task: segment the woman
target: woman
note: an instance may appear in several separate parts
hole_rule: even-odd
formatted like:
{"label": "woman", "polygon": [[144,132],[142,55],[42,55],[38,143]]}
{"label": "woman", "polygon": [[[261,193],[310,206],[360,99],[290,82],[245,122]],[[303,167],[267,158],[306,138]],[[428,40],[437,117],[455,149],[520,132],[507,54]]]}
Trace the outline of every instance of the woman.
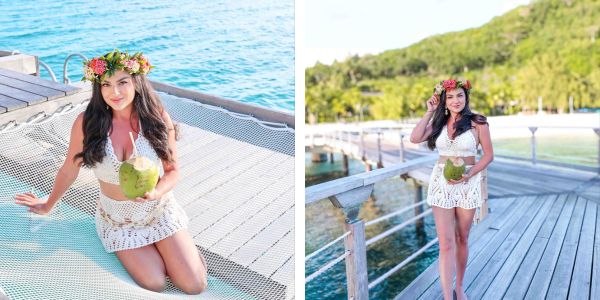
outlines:
{"label": "woman", "polygon": [[[73,124],[67,157],[57,176],[53,189],[47,200],[42,200],[30,193],[15,195],[16,203],[28,206],[28,210],[40,214],[47,214],[63,196],[76,179],[81,166],[92,168],[100,185],[100,193],[95,216],[96,228],[106,252],[113,252],[137,284],[146,289],[159,292],[166,288],[168,275],[174,285],[189,294],[198,294],[204,291],[207,285],[207,270],[206,263],[187,230],[189,218],[173,197],[172,191],[179,178],[176,142],[177,131],[160,98],[153,89],[146,77],[152,67],[143,53],[131,55],[117,50],[84,63],[84,80],[92,81],[93,87],[92,97],[84,113],[80,114]],[[153,190],[133,200],[128,199],[123,193],[119,184],[119,168],[124,161],[134,157],[134,149],[130,135],[134,137],[137,154],[153,161],[159,169],[159,181]]]}
{"label": "woman", "polygon": [[[488,123],[483,115],[472,113],[469,108],[469,93],[472,85],[468,82],[450,79],[435,86],[433,95],[427,102],[427,111],[412,132],[410,139],[412,143],[426,142],[430,150],[438,149],[440,157],[433,170],[429,182],[427,202],[432,208],[439,241],[439,270],[444,299],[467,299],[462,286],[468,258],[468,237],[476,208],[481,206],[483,202],[479,183],[483,178],[480,171],[493,161],[493,152]],[[446,180],[442,173],[447,159],[455,156],[461,157],[466,166],[466,173],[458,180]],[[475,157],[479,142],[485,154],[477,163]],[[456,260],[456,280],[454,294],[452,290],[452,284]],[[433,114],[433,120],[429,122]]]}

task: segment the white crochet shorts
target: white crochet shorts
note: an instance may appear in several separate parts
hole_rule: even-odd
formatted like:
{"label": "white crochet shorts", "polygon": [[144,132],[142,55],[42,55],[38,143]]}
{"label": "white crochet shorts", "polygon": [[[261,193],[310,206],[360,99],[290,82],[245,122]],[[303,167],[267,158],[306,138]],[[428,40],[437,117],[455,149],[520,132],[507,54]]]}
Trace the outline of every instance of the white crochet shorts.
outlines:
{"label": "white crochet shorts", "polygon": [[[96,227],[98,235],[106,251],[110,253],[116,251],[138,248],[154,243],[174,234],[179,231],[187,228],[189,221],[188,217],[184,210],[175,200],[171,190],[159,199],[154,200],[142,203],[128,200],[122,201],[115,200],[106,196],[101,191],[99,197],[99,204],[96,208],[95,219]],[[121,224],[134,222],[144,220],[143,225],[134,227],[120,226],[114,224]],[[155,206],[163,207],[159,213],[151,214],[154,210]],[[104,216],[101,214],[100,205],[105,213]],[[105,218],[110,218],[110,222],[108,222]]]}
{"label": "white crochet shorts", "polygon": [[[463,182],[456,184],[448,184],[443,174],[445,163],[436,163],[431,174],[429,184],[427,198],[427,203],[431,206],[436,206],[448,209],[455,207],[460,207],[466,209],[471,209],[480,207],[484,201],[481,194],[480,182],[484,177],[479,172],[471,177],[467,182]],[[466,165],[466,171],[468,171],[473,165]]]}

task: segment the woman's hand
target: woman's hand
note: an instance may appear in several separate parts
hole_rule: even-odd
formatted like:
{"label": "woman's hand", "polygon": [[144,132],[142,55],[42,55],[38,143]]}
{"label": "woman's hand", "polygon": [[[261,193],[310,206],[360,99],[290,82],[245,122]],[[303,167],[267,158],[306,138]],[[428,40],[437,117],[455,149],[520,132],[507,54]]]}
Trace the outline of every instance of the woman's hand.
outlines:
{"label": "woman's hand", "polygon": [[432,94],[434,95],[427,101],[427,107],[428,107],[427,111],[431,111],[432,112],[436,110],[439,105],[439,101],[440,102],[437,95],[436,94]]}
{"label": "woman's hand", "polygon": [[145,202],[155,200],[161,198],[162,195],[159,194],[156,189],[154,189],[150,192],[146,192],[145,195],[145,197],[136,197],[136,199],[131,201],[138,202]]}
{"label": "woman's hand", "polygon": [[452,179],[448,180],[447,181],[448,184],[457,184],[463,182],[468,183],[468,180],[473,176],[466,173],[464,174],[463,174],[461,178],[457,180]]}
{"label": "woman's hand", "polygon": [[24,205],[28,206],[27,210],[38,214],[45,215],[53,208],[46,205],[47,200],[42,200],[38,198],[38,197],[31,193],[26,192],[23,194],[18,194],[13,198],[17,199],[16,204]]}

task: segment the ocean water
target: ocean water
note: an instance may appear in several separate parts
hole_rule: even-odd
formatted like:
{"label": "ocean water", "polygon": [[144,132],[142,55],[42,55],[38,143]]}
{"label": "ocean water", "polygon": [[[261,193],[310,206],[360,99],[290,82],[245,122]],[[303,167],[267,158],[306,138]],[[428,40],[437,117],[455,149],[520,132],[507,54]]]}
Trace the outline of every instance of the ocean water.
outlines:
{"label": "ocean water", "polygon": [[[230,0],[216,1],[166,1],[148,0],[91,2],[80,0],[64,1],[40,0],[10,1],[0,0],[0,49],[36,55],[52,69],[58,81],[62,82],[64,61],[70,53],[81,53],[89,59],[106,53],[117,47],[132,53],[143,51],[155,67],[148,76],[150,79],[219,96],[294,113],[294,0],[277,1],[271,0],[243,1]],[[68,65],[68,75],[72,82],[80,80],[83,76],[81,58],[72,56]],[[51,79],[47,71],[40,66],[40,77]]]}

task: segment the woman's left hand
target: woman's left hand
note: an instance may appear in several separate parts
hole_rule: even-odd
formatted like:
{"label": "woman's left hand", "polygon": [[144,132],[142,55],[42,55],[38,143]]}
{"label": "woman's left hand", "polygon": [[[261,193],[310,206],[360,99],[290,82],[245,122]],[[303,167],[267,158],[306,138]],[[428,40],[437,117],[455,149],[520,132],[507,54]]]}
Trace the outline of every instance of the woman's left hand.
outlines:
{"label": "woman's left hand", "polygon": [[137,202],[145,202],[154,200],[159,199],[162,195],[159,194],[156,190],[156,189],[151,190],[153,191],[147,192],[145,193],[145,197],[139,197],[139,196],[134,200],[132,201]]}
{"label": "woman's left hand", "polygon": [[464,173],[461,178],[457,180],[452,179],[448,180],[447,179],[448,184],[457,184],[463,182],[463,181],[467,183],[468,181],[472,176],[467,173]]}

